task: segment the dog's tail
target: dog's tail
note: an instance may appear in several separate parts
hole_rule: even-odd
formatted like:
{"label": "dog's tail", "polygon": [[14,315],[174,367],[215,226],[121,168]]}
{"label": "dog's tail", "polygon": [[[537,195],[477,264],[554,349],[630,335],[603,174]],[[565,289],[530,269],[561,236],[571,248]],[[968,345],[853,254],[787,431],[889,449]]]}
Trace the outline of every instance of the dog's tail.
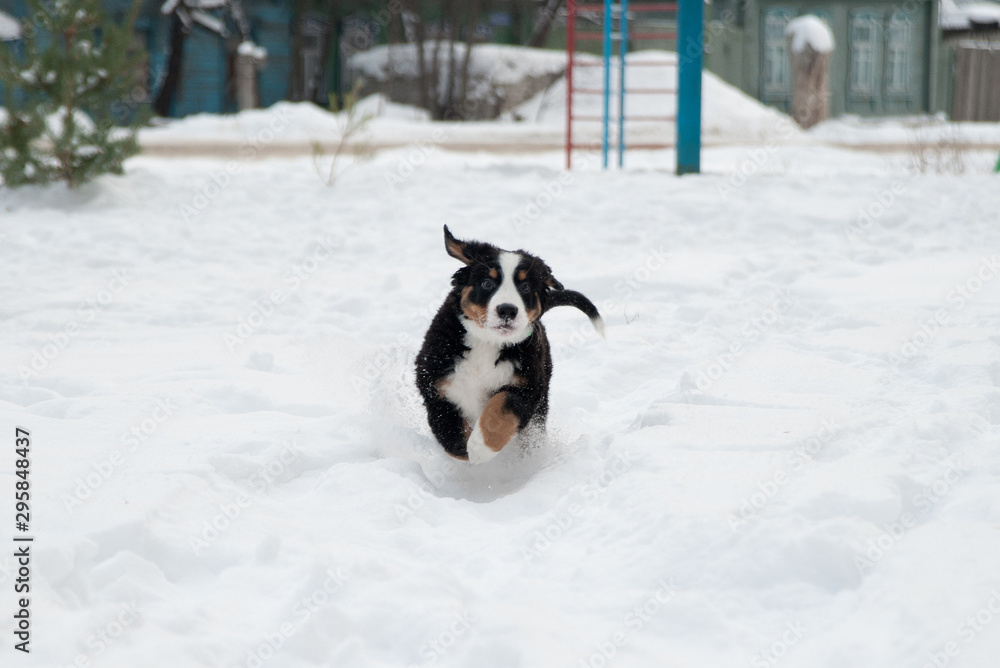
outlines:
{"label": "dog's tail", "polygon": [[557,291],[551,291],[548,296],[550,308],[560,306],[571,306],[580,310],[589,318],[594,329],[604,338],[605,334],[604,321],[594,304],[586,297],[582,294],[578,292],[570,290],[559,290]]}

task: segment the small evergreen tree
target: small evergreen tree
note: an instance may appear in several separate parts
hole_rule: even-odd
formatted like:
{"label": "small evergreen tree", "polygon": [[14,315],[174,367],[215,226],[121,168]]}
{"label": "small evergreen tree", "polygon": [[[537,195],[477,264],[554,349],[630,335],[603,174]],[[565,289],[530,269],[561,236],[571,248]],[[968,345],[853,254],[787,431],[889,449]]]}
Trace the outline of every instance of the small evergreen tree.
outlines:
{"label": "small evergreen tree", "polygon": [[141,118],[133,92],[138,84],[136,65],[144,55],[132,46],[132,30],[139,6],[138,0],[124,23],[116,25],[105,17],[98,0],[28,0],[31,18],[23,22],[23,41],[14,48],[0,48],[0,79],[4,86],[6,114],[0,120],[0,176],[9,187],[61,180],[73,188],[103,173],[122,173],[124,160],[138,152],[136,134]]}

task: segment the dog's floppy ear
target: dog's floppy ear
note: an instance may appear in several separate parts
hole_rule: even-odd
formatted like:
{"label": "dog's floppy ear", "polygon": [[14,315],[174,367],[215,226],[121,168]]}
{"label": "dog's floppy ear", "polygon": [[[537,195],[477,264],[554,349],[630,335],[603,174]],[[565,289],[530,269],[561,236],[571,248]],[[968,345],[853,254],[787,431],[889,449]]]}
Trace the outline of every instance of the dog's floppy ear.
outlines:
{"label": "dog's floppy ear", "polygon": [[459,260],[469,266],[473,261],[470,257],[467,251],[469,243],[456,239],[450,232],[446,224],[444,226],[444,231],[445,245],[447,253],[454,258]]}
{"label": "dog's floppy ear", "polygon": [[561,291],[565,289],[563,285],[553,276],[551,269],[546,263],[542,263],[542,281],[547,287],[557,291]]}

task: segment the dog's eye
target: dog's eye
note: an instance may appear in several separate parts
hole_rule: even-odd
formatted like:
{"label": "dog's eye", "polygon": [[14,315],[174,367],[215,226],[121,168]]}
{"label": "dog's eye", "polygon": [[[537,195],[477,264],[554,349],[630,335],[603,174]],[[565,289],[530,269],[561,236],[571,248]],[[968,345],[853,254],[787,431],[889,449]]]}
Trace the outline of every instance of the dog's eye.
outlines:
{"label": "dog's eye", "polygon": [[519,289],[521,293],[526,295],[530,293],[530,288],[529,283],[525,282],[520,284]]}
{"label": "dog's eye", "polygon": [[494,288],[494,283],[491,279],[487,278],[482,281],[481,285],[482,289],[486,290],[490,290]]}

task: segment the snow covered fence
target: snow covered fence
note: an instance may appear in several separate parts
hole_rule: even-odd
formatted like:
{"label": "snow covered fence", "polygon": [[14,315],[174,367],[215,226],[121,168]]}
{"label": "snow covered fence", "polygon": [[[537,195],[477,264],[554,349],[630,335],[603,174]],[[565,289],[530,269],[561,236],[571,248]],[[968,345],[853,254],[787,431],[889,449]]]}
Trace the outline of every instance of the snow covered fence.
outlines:
{"label": "snow covered fence", "polygon": [[615,631],[603,641],[596,643],[594,652],[586,659],[579,662],[579,668],[604,668],[612,663],[612,660],[624,646],[670,603],[677,593],[677,588],[672,578],[662,578],[656,583],[660,586],[641,603],[625,614],[620,628]]}
{"label": "snow covered fence", "polygon": [[984,256],[980,258],[980,263],[968,278],[954,285],[945,298],[949,306],[936,309],[931,317],[920,324],[917,330],[904,340],[899,349],[899,354],[889,353],[889,362],[897,371],[900,366],[913,359],[935,339],[942,329],[954,315],[960,311],[981,292],[986,285],[1000,274],[1000,256],[995,254],[988,257]]}
{"label": "snow covered fence", "polygon": [[22,382],[39,377],[62,352],[68,349],[73,340],[92,324],[117,298],[135,278],[129,269],[117,269],[112,271],[112,276],[104,287],[94,295],[80,302],[75,312],[77,317],[69,319],[54,333],[49,335],[49,342],[32,352],[28,364],[22,364],[17,367],[17,373]]}

